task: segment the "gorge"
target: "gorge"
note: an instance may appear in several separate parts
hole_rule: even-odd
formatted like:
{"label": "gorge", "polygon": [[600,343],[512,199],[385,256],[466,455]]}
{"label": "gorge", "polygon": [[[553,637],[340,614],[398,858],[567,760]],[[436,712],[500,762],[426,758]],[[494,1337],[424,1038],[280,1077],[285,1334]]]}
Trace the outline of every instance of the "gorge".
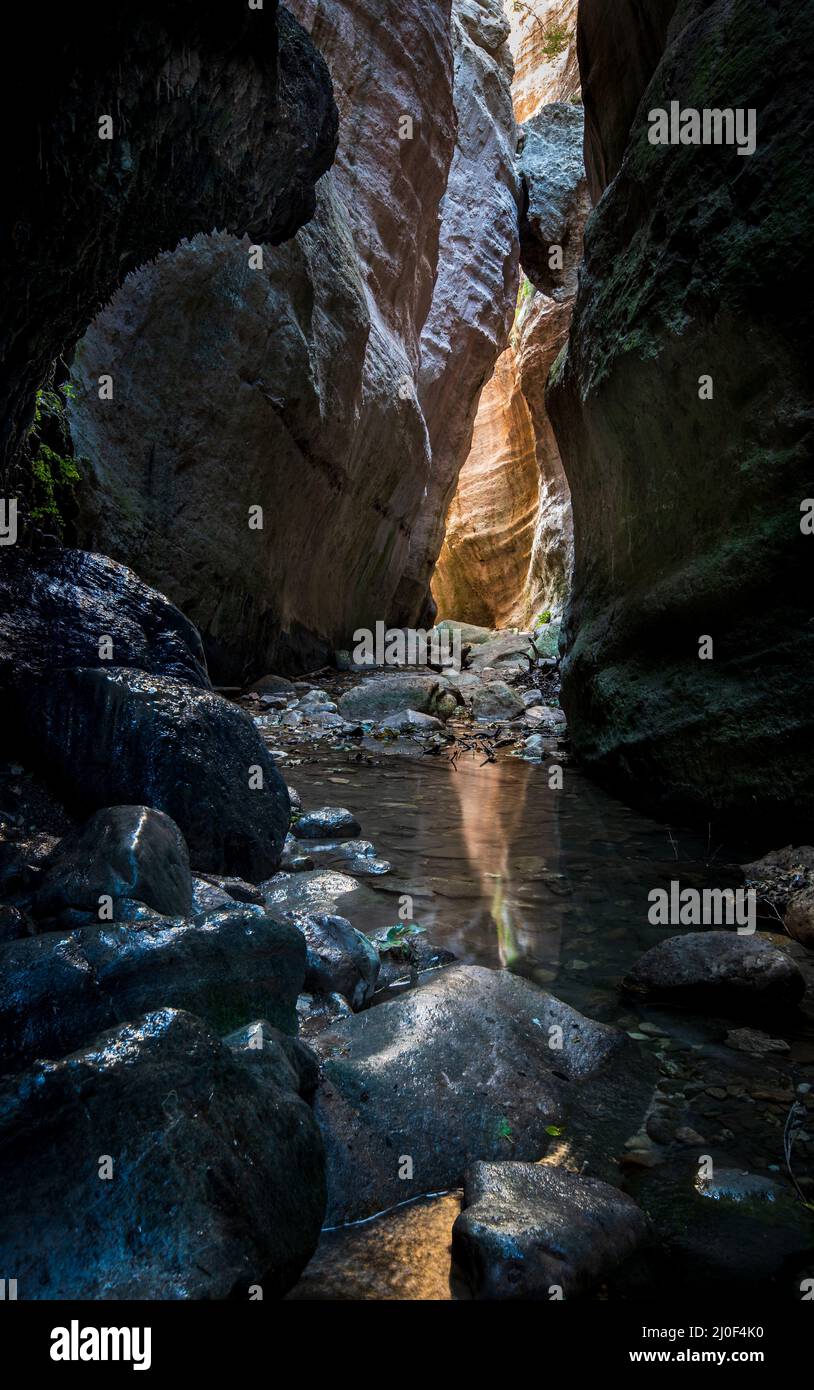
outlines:
{"label": "gorge", "polygon": [[[813,1272],[814,622],[811,546],[810,256],[814,185],[807,161],[814,6],[788,0],[306,0],[230,8],[89,1],[65,28],[38,36],[32,11],[3,88],[15,209],[2,231],[0,490],[16,518],[0,536],[0,1172],[7,1197],[0,1251],[22,1299],[280,1299],[491,1299],[666,1303],[682,1288],[794,1303]],[[653,139],[653,111],[731,112],[734,138]],[[38,81],[19,94],[14,69],[27,43],[37,51]],[[730,905],[745,891],[758,913],[741,932]],[[697,900],[704,910],[684,919],[668,903]]]}

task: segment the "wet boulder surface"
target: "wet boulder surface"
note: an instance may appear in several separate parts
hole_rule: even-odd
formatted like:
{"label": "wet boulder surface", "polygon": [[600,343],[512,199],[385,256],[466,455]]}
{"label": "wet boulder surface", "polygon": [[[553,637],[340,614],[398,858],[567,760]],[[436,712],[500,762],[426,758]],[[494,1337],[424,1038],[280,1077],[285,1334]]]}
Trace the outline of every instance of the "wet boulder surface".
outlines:
{"label": "wet boulder surface", "polygon": [[629,994],[652,1001],[661,1001],[713,1011],[742,1013],[780,1012],[793,1008],[801,1001],[805,992],[805,980],[798,966],[789,956],[765,939],[731,932],[710,930],[673,937],[651,948],[635,964],[623,981],[623,987]]}
{"label": "wet boulder surface", "polygon": [[259,1016],[287,1032],[296,1033],[296,1000],[303,987],[306,958],[305,938],[293,925],[273,920],[262,907],[236,905],[199,920],[156,918],[135,924],[85,927],[69,933],[49,932],[8,942],[0,948],[0,1070],[11,1070],[38,1056],[58,1057],[83,1044],[90,1034],[133,1018],[144,1012],[169,1006],[196,1013],[218,1032],[230,1031]]}
{"label": "wet boulder surface", "polygon": [[506,972],[454,964],[433,973],[407,994],[330,1026],[313,1041],[322,1061],[322,1079],[314,1106],[326,1143],[329,1190],[327,1222],[333,1224],[365,1217],[407,1198],[458,1185],[471,1162],[511,1157],[534,1160],[544,1156],[562,1133],[567,1133],[571,1153],[584,1156],[599,1171],[614,1171],[612,1155],[638,1126],[646,1109],[651,1079],[647,1063],[619,1030],[587,1019],[551,995]]}
{"label": "wet boulder surface", "polygon": [[167,813],[178,825],[188,845],[193,868],[257,881],[277,868],[291,813],[286,785],[248,715],[211,691],[201,690],[173,678],[124,668],[74,669],[55,672],[31,691],[23,714],[29,745],[52,784],[85,811],[132,799]]}
{"label": "wet boulder surface", "polygon": [[4,1267],[15,1270],[19,1299],[218,1299],[248,1295],[249,1287],[260,1285],[265,1299],[280,1296],[293,1284],[316,1247],[325,1207],[324,1157],[320,1134],[309,1107],[297,1092],[298,1072],[272,1040],[262,1047],[223,1043],[205,1024],[185,1012],[164,1008],[96,1037],[82,1050],[56,1061],[37,1061],[29,1070],[0,1083],[0,1172],[5,1203],[0,1241]]}
{"label": "wet boulder surface", "polygon": [[203,689],[210,688],[202,642],[196,627],[158,591],[148,586],[128,567],[99,554],[73,549],[35,554],[14,547],[0,550],[0,691],[28,689],[34,677],[68,667],[124,666],[176,678]]}
{"label": "wet boulder surface", "polygon": [[635,1252],[647,1235],[646,1217],[628,1195],[600,1180],[544,1164],[502,1162],[474,1164],[464,1177],[464,1209],[454,1224],[452,1238],[453,1259],[477,1299],[549,1300],[554,1297],[570,1299],[590,1292]]}
{"label": "wet boulder surface", "polygon": [[98,811],[77,830],[66,835],[43,863],[33,893],[32,909],[37,917],[57,916],[66,909],[83,909],[99,915],[101,898],[136,900],[163,915],[184,916],[192,911],[192,883],[187,846],[177,824],[166,814],[146,806],[112,806]]}

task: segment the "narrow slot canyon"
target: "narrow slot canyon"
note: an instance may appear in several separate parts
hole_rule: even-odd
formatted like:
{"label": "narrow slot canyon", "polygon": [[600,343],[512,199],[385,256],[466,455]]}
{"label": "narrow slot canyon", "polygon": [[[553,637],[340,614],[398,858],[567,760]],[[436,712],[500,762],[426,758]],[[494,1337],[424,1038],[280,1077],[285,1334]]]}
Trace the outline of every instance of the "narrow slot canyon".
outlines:
{"label": "narrow slot canyon", "polygon": [[[588,1320],[630,1308],[657,1321],[688,1291],[709,1310],[736,1295],[745,1321],[805,1301],[814,1285],[814,510],[811,432],[812,4],[780,0],[273,0],[230,8],[87,1],[59,32],[23,15],[3,94],[13,211],[2,226],[0,517],[0,1277],[19,1301],[565,1301]],[[17,69],[29,44],[38,78]]]}

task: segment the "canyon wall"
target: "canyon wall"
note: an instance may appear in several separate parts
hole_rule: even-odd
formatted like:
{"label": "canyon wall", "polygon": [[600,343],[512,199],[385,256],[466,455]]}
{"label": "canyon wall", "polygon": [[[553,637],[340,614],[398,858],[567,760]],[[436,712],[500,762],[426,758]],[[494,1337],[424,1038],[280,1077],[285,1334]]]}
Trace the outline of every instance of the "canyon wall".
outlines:
{"label": "canyon wall", "polygon": [[[359,627],[390,619],[414,620],[424,606],[434,554],[426,536],[413,534],[439,507],[426,501],[446,471],[457,468],[470,405],[503,345],[517,272],[512,106],[502,104],[504,27],[498,0],[464,0],[431,6],[382,8],[379,0],[351,4],[296,0],[293,8],[329,63],[340,117],[340,140],[335,166],[319,184],[316,217],[283,247],[264,246],[262,268],[249,243],[220,235],[200,236],[131,277],[86,333],[73,368],[81,390],[70,416],[76,451],[88,460],[80,496],[79,542],[125,561],[180,606],[200,628],[214,680],[238,685],[268,669],[313,669]],[[99,402],[94,384],[103,369],[115,377],[114,401]],[[465,381],[454,391],[448,364],[461,358]],[[475,257],[473,275],[463,276],[464,253]],[[464,290],[470,296],[455,316],[454,301]]]}
{"label": "canyon wall", "polygon": [[[18,457],[33,418],[35,397],[60,353],[69,352],[96,312],[129,270],[203,228],[218,226],[273,243],[289,238],[314,210],[314,183],[332,162],[336,143],[336,115],[327,68],[296,20],[270,0],[260,12],[241,7],[215,15],[186,0],[170,0],[160,9],[132,0],[112,6],[91,0],[61,24],[30,6],[19,9],[15,45],[6,45],[0,95],[4,128],[12,133],[5,172],[15,200],[15,217],[5,219],[0,233],[0,422],[0,479],[5,495],[18,495],[25,520],[28,477]],[[31,64],[21,71],[20,54]]]}
{"label": "canyon wall", "polygon": [[[636,112],[622,165],[590,220],[570,342],[551,374],[549,406],[572,492],[576,556],[574,588],[568,616],[563,698],[576,748],[587,764],[635,798],[716,821],[716,834],[733,832],[740,820],[779,840],[788,825],[814,810],[812,762],[814,647],[811,537],[802,533],[801,505],[811,494],[811,381],[802,364],[810,337],[812,208],[808,168],[813,95],[804,57],[814,41],[814,12],[790,0],[678,0],[663,56]],[[747,158],[730,146],[651,145],[647,113],[674,100],[690,108],[753,108],[757,113],[757,149]],[[614,73],[643,50],[641,5],[613,6],[620,22],[602,31],[600,0],[584,0],[580,13],[595,42],[581,45],[584,90],[598,89],[594,70]],[[618,120],[597,106],[592,181],[604,184]]]}
{"label": "canyon wall", "polygon": [[[494,627],[526,625],[545,609],[560,616],[568,587],[572,547],[569,491],[545,405],[545,379],[567,336],[582,249],[582,231],[590,206],[582,159],[583,132],[576,58],[576,3],[537,2],[513,7],[511,41],[516,64],[513,94],[515,109],[526,121],[519,129],[517,166],[521,184],[521,254],[526,277],[519,297],[509,344],[481,396],[470,449],[448,511],[445,539],[433,580],[433,593],[440,615]],[[563,246],[563,262],[549,266],[551,246]]]}

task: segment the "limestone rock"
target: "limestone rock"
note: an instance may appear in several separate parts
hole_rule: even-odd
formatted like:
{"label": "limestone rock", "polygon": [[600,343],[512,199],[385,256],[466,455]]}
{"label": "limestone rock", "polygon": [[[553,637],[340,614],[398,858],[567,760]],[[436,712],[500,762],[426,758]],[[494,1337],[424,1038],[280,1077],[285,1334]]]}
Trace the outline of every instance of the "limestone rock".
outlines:
{"label": "limestone rock", "polygon": [[554,1287],[565,1300],[590,1292],[635,1251],[646,1236],[646,1218],[628,1195],[598,1179],[543,1164],[501,1162],[476,1164],[465,1174],[464,1209],[453,1226],[452,1243],[453,1258],[466,1277],[476,1299],[550,1300]]}
{"label": "limestone rock", "polygon": [[281,1297],[295,1281],[316,1247],[325,1206],[324,1158],[320,1135],[308,1105],[297,1095],[296,1072],[279,1050],[228,1047],[192,1015],[165,1007],[95,1038],[86,1049],[56,1061],[36,1061],[29,1070],[0,1084],[0,1135],[4,1194],[3,1257],[15,1271],[20,1299],[90,1300],[246,1298],[251,1285],[260,1285],[266,1298]]}
{"label": "limestone rock", "polygon": [[406,708],[444,719],[448,718],[454,708],[460,702],[455,698],[454,688],[442,677],[404,673],[370,679],[346,692],[339,701],[340,712],[346,719],[386,720],[391,712],[398,713]]}
{"label": "limestone rock", "polygon": [[[469,452],[479,395],[509,337],[516,295],[518,274],[517,224],[519,195],[514,159],[516,137],[510,87],[513,65],[507,42],[511,29],[501,0],[454,0],[452,9],[455,62],[454,95],[458,135],[441,210],[439,271],[422,337],[418,391],[429,434],[431,466],[426,495],[411,537],[409,556],[399,594],[404,617],[424,611],[433,570],[443,541],[445,518],[459,472]],[[448,611],[444,616],[456,618],[466,615]]]}
{"label": "limestone rock", "polygon": [[[327,70],[317,50],[285,8],[270,0],[259,10],[240,5],[226,14],[182,0],[159,10],[138,0],[126,0],[115,7],[93,6],[74,13],[70,26],[44,23],[34,9],[20,10],[17,43],[6,50],[0,87],[3,127],[16,131],[7,171],[15,190],[15,218],[4,224],[0,246],[2,289],[0,408],[0,477],[4,496],[27,495],[26,477],[10,478],[8,466],[31,423],[35,396],[60,354],[68,355],[101,303],[107,302],[126,272],[197,232],[215,226],[273,244],[291,236],[313,213],[314,185],[333,160],[338,122]],[[101,113],[112,115],[111,139],[96,139]],[[56,243],[61,274],[55,290],[53,259]]]}
{"label": "limestone rock", "polygon": [[515,70],[512,92],[516,118],[518,126],[527,121],[543,106],[553,101],[579,102],[581,98],[580,76],[577,55],[577,20],[578,0],[524,0],[519,4],[511,4],[508,8],[511,25],[510,45],[514,60]]}
{"label": "limestone rock", "polygon": [[[417,9],[379,0],[294,0],[292,7],[325,55],[342,119],[336,165],[318,186],[316,217],[277,251],[264,245],[262,268],[250,267],[250,242],[217,235],[198,237],[131,277],[96,320],[78,350],[75,370],[81,387],[70,417],[77,449],[91,460],[90,483],[81,492],[79,527],[168,593],[201,628],[214,680],[241,685],[269,670],[314,669],[357,629],[392,614],[430,470],[428,432],[416,390],[420,338],[438,268],[438,207],[446,189],[455,136],[449,0]],[[94,383],[104,361],[117,382],[116,399],[101,410]],[[263,528],[249,528],[251,507],[263,507]],[[404,113],[413,119],[412,138],[399,138]]]}
{"label": "limestone rock", "polygon": [[[685,0],[673,19],[667,48],[635,116],[622,166],[590,220],[570,342],[551,373],[548,401],[572,494],[576,543],[575,577],[567,623],[562,696],[578,757],[596,773],[652,807],[746,830],[798,826],[814,807],[811,590],[799,509],[812,490],[808,427],[811,394],[799,356],[808,328],[812,265],[797,253],[811,237],[811,200],[800,194],[799,152],[807,143],[811,88],[801,55],[814,40],[814,14],[789,0],[768,7],[759,0]],[[757,149],[748,159],[730,147],[652,146],[647,112],[676,100],[715,109],[733,105],[733,74],[758,116]],[[614,2],[580,7],[607,18],[620,40],[607,54],[631,56],[635,72],[651,8]],[[713,639],[713,660],[698,659],[702,634]],[[776,216],[769,257],[764,228]],[[708,376],[715,396],[705,401],[700,389]]]}
{"label": "limestone rock", "polygon": [[472,697],[472,714],[476,720],[512,720],[524,713],[525,706],[521,698],[511,687],[500,681],[491,681],[474,690]]}

